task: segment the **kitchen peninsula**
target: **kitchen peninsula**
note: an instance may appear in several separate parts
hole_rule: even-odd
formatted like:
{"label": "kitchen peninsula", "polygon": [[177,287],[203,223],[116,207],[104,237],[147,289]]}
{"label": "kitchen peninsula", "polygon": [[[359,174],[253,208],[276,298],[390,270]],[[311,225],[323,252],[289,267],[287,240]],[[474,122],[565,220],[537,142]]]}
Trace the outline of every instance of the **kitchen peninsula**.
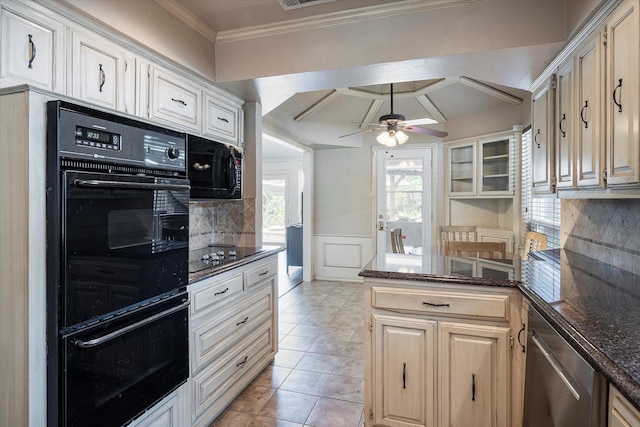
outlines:
{"label": "kitchen peninsula", "polygon": [[524,396],[524,374],[528,308],[533,307],[596,371],[601,373],[611,386],[611,396],[619,392],[640,411],[640,369],[637,350],[640,346],[638,327],[640,294],[636,290],[640,277],[568,250],[551,250],[536,253],[536,260],[491,260],[433,255],[416,256],[392,254],[378,255],[359,274],[365,278],[365,318],[372,332],[365,337],[365,413],[369,414],[366,425],[393,425],[399,418],[410,419],[414,425],[431,425],[438,416],[444,425],[454,412],[468,414],[468,425],[482,425],[484,420],[498,420],[497,425],[521,425]]}

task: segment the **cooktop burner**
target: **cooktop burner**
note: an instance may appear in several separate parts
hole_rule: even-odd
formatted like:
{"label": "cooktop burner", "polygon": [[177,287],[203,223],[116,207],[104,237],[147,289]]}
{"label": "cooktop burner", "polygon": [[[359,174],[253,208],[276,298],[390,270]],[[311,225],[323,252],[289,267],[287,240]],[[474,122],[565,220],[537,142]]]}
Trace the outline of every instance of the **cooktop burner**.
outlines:
{"label": "cooktop burner", "polygon": [[189,256],[189,273],[193,273],[211,268],[216,268],[221,266],[256,254],[269,249],[262,247],[241,247],[229,245],[208,245],[210,246],[190,251]]}

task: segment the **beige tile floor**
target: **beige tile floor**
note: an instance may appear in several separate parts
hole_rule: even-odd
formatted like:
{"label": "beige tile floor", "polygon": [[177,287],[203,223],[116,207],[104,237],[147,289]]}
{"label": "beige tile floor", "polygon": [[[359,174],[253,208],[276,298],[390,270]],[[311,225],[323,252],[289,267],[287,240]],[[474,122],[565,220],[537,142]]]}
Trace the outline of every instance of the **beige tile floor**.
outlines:
{"label": "beige tile floor", "polygon": [[316,281],[302,283],[279,298],[279,350],[275,359],[214,422],[211,427],[358,427],[363,425],[363,286],[356,283]]}

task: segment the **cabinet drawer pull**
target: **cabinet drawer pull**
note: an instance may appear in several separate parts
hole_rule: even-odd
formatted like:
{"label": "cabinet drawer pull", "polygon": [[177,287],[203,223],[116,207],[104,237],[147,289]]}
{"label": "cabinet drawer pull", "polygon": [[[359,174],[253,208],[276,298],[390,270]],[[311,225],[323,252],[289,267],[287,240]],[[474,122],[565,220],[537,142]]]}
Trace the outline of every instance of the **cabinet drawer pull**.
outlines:
{"label": "cabinet drawer pull", "polygon": [[261,273],[260,272],[258,276],[263,276],[268,274],[269,272],[269,270],[265,270],[265,271]]}
{"label": "cabinet drawer pull", "polygon": [[519,330],[517,338],[518,340],[518,344],[521,346],[523,354],[525,351],[525,346],[522,342],[521,338],[521,334],[525,331],[525,327],[526,328],[524,323],[522,323],[522,327],[520,331]]}
{"label": "cabinet drawer pull", "polygon": [[533,140],[536,145],[537,143],[537,147],[539,150],[540,146],[540,142],[539,140],[540,134],[540,129],[538,129],[536,134],[534,136]]}
{"label": "cabinet drawer pull", "polygon": [[100,80],[99,87],[99,92],[101,92],[103,91],[103,87],[105,83],[106,79],[106,73],[104,72],[102,64],[99,64],[99,82]]}
{"label": "cabinet drawer pull", "polygon": [[180,105],[184,107],[188,106],[187,105],[187,103],[181,99],[171,98],[171,100]]}
{"label": "cabinet drawer pull", "polygon": [[563,114],[561,119],[559,123],[559,129],[562,134],[562,137],[565,138],[566,136],[566,132],[567,131],[563,130],[563,124],[566,120],[566,114]]}
{"label": "cabinet drawer pull", "polygon": [[219,117],[217,117],[217,119],[226,123],[229,123],[229,120],[225,118]]}
{"label": "cabinet drawer pull", "polygon": [[476,387],[475,374],[472,374],[472,401],[475,401],[476,399]]}
{"label": "cabinet drawer pull", "polygon": [[28,68],[33,68],[32,64],[36,57],[36,48],[35,44],[32,39],[32,34],[28,34],[29,44],[29,50],[30,52],[28,64]]}
{"label": "cabinet drawer pull", "polygon": [[450,304],[446,303],[432,303],[425,301],[423,301],[423,305],[425,305],[433,307],[450,307]]}
{"label": "cabinet drawer pull", "polygon": [[229,291],[229,288],[228,287],[226,288],[222,291],[214,293],[214,296],[220,295],[224,294]]}
{"label": "cabinet drawer pull", "polygon": [[403,363],[403,375],[402,373],[403,388],[406,388],[406,363]]}
{"label": "cabinet drawer pull", "polygon": [[243,360],[242,361],[237,363],[236,366],[237,367],[238,367],[245,364],[247,362],[248,358],[248,356],[245,356]]}
{"label": "cabinet drawer pull", "polygon": [[585,111],[588,107],[588,102],[589,101],[585,100],[585,104],[582,108],[580,113],[580,117],[582,121],[584,124],[585,129],[589,128],[588,127],[588,123],[584,116],[584,113]]}
{"label": "cabinet drawer pull", "polygon": [[236,322],[236,326],[237,326],[247,323],[249,319],[249,317],[245,317],[243,320],[237,323]]}
{"label": "cabinet drawer pull", "polygon": [[[618,80],[618,84],[616,87],[613,92],[613,101],[618,108],[618,112],[622,112],[622,106],[621,91],[623,78]],[[620,90],[618,99],[616,99],[616,90],[617,92],[619,88]]]}

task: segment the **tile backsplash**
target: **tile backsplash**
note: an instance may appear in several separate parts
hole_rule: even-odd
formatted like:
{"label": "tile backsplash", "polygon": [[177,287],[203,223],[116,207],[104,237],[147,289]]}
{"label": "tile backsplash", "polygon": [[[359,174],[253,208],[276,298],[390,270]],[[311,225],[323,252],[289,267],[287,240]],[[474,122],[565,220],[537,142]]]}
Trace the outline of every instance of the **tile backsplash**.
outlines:
{"label": "tile backsplash", "polygon": [[194,201],[190,202],[189,209],[190,228],[189,233],[189,250],[199,249],[210,244],[220,244],[242,246],[256,246],[255,221],[255,199],[245,199],[239,200],[226,200]]}
{"label": "tile backsplash", "polygon": [[633,199],[601,200],[580,199],[576,200],[564,199],[561,205],[561,239],[563,247],[628,271],[640,274],[640,200]]}

